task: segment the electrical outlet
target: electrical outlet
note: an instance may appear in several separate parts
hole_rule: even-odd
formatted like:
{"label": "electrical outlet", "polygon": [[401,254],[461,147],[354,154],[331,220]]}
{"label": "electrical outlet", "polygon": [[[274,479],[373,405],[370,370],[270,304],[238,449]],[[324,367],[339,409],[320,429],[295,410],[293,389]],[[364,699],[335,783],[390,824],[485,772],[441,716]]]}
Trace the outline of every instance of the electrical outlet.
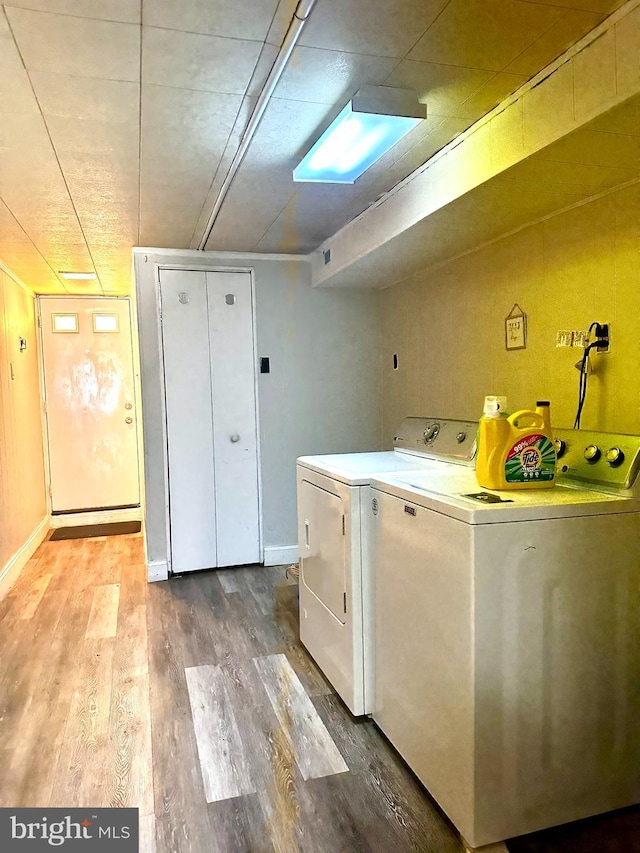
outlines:
{"label": "electrical outlet", "polygon": [[588,341],[588,332],[584,330],[573,330],[573,346],[583,348],[587,345]]}
{"label": "electrical outlet", "polygon": [[600,346],[596,347],[596,352],[601,354],[610,352],[610,341],[609,324],[598,324],[595,332],[594,339],[602,339],[606,341],[606,345],[601,347]]}

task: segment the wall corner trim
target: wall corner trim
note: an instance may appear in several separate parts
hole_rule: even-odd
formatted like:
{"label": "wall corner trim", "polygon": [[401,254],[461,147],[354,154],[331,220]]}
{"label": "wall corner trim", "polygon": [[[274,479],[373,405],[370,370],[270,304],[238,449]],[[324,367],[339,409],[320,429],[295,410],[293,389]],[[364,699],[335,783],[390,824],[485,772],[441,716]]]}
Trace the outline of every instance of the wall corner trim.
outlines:
{"label": "wall corner trim", "polygon": [[287,546],[264,547],[264,566],[274,566],[295,563],[298,559],[298,545],[285,545]]}
{"label": "wall corner trim", "polygon": [[50,528],[50,518],[47,514],[42,520],[27,540],[0,571],[0,599],[7,595],[11,587],[18,577],[20,573],[37,549],[46,536]]}
{"label": "wall corner trim", "polygon": [[147,579],[149,583],[168,580],[169,574],[168,562],[165,560],[158,561],[147,561]]}

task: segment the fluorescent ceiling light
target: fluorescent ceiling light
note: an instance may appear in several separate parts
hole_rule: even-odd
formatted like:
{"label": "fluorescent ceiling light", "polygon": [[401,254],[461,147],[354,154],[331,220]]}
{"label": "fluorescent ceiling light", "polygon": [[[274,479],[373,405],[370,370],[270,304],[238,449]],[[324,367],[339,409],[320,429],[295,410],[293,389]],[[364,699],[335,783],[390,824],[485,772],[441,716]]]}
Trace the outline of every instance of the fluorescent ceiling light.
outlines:
{"label": "fluorescent ceiling light", "polygon": [[69,280],[90,280],[96,278],[96,274],[93,272],[81,272],[59,271],[59,275],[63,278]]}
{"label": "fluorescent ceiling light", "polygon": [[293,172],[293,179],[297,182],[341,183],[352,184],[385,153],[426,117],[426,106],[419,103],[414,92],[386,87],[364,87],[348,103],[316,142]]}

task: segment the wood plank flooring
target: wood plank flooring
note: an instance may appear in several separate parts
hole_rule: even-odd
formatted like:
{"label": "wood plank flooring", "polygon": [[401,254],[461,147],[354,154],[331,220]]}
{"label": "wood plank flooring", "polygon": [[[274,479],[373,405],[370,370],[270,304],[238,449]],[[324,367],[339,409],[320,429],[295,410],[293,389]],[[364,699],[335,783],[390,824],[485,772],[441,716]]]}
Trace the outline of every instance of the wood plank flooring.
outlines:
{"label": "wood plank flooring", "polygon": [[[460,853],[465,849],[451,826],[371,721],[353,719],[300,644],[297,629],[297,584],[285,577],[284,569],[255,567],[209,572],[147,585],[140,534],[125,536],[43,543],[0,606],[0,806],[137,806],[140,810],[141,852],[152,853]],[[635,808],[508,841],[509,853],[632,853],[640,850],[640,809]]]}

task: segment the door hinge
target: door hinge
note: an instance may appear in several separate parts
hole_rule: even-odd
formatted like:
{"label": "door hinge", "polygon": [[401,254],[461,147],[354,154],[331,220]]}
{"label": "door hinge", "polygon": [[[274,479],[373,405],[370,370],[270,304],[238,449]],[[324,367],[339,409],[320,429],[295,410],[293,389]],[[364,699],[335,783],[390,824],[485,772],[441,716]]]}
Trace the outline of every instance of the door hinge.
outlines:
{"label": "door hinge", "polygon": [[37,317],[37,324],[38,328],[41,328],[42,326],[41,322],[41,318],[39,314]]}
{"label": "door hinge", "polygon": [[345,517],[343,514],[342,519],[342,535],[345,535]]}
{"label": "door hinge", "polygon": [[347,595],[345,591],[343,595],[344,608],[344,612],[346,615],[347,611]]}
{"label": "door hinge", "polygon": [[48,493],[51,500],[52,498],[52,487],[50,483],[48,487]]}

